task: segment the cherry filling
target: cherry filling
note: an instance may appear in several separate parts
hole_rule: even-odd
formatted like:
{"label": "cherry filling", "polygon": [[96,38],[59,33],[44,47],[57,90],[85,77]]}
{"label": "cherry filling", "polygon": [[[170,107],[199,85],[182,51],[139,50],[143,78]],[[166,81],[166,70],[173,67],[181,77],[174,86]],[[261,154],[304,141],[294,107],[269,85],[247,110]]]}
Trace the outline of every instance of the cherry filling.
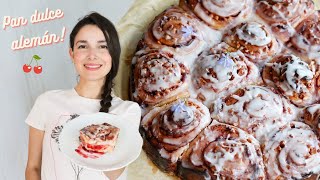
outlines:
{"label": "cherry filling", "polygon": [[104,153],[100,152],[96,152],[94,151],[88,150],[84,147],[81,145],[79,145],[77,149],[74,150],[81,156],[85,158],[89,158],[94,159],[101,157]]}

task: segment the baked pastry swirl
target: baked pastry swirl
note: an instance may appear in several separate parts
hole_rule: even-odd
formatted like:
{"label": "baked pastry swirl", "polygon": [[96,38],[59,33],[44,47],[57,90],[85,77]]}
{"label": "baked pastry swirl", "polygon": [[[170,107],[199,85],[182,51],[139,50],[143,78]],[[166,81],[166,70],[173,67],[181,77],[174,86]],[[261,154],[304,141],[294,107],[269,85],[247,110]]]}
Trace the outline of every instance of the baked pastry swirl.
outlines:
{"label": "baked pastry swirl", "polygon": [[93,124],[85,127],[80,130],[80,135],[79,137],[82,148],[87,151],[94,153],[108,153],[112,152],[116,144],[117,139],[120,131],[120,129],[107,123],[102,123],[104,124]]}
{"label": "baked pastry swirl", "polygon": [[313,128],[314,130],[318,135],[320,138],[320,104],[314,104],[314,105],[307,107],[303,110],[303,112],[301,116],[301,118],[303,121],[304,122]]}
{"label": "baked pastry swirl", "polygon": [[298,106],[304,106],[309,105],[318,101],[319,99],[316,93],[316,86],[315,67],[312,63],[310,65],[303,61],[298,57],[291,54],[285,54],[274,57],[272,61],[266,64],[265,68],[263,70],[263,79],[266,84],[274,87],[282,94],[286,97],[293,103]]}
{"label": "baked pastry swirl", "polygon": [[[220,122],[225,123],[236,126],[251,133],[255,134],[259,126],[264,126],[265,122],[266,123],[270,124],[270,121],[274,121],[274,124],[290,121],[297,117],[296,111],[294,106],[288,103],[288,101],[280,96],[269,89],[265,87],[259,86],[246,86],[248,87],[241,88],[228,95],[224,97],[219,98],[214,102],[212,110],[211,116],[216,119]],[[260,132],[256,133],[264,135],[262,132],[270,131],[272,129],[260,129]],[[259,136],[261,135],[256,135],[258,139],[263,138]]]}
{"label": "baked pastry swirl", "polygon": [[238,128],[230,125],[214,122],[205,129],[190,146],[186,153],[183,155],[181,164],[178,171],[179,176],[183,179],[252,179],[256,180],[265,179],[264,166],[262,158],[262,155],[258,141],[250,135]]}
{"label": "baked pastry swirl", "polygon": [[223,42],[211,48],[207,51],[205,51],[196,59],[196,63],[191,76],[192,82],[196,96],[196,98],[204,103],[208,107],[218,94],[225,92],[231,88],[235,88],[246,84],[255,83],[259,81],[259,69],[251,62],[246,58],[242,52],[231,47]]}
{"label": "baked pastry swirl", "polygon": [[296,34],[293,36],[288,44],[288,47],[291,47],[292,50],[304,60],[308,62],[312,60],[316,60],[318,65],[319,63],[320,65],[320,9],[309,16],[301,22],[299,24],[296,28]]}
{"label": "baked pastry swirl", "polygon": [[[156,17],[149,25],[138,45],[136,53],[132,59],[131,86],[131,99],[139,103],[143,111],[140,132],[144,139],[143,148],[147,155],[159,169],[184,179],[307,179],[319,175],[319,144],[320,134],[314,134],[308,124],[317,132],[318,111],[313,109],[319,101],[320,95],[319,11],[315,12],[311,0],[288,0],[284,1],[274,0],[179,0],[179,5],[171,6]],[[157,11],[158,5],[150,2],[150,9]],[[299,124],[302,118],[306,124]],[[159,171],[151,175],[159,176]],[[141,32],[136,32],[130,38]],[[211,123],[211,119],[218,120]]]}
{"label": "baked pastry swirl", "polygon": [[295,28],[299,22],[309,15],[314,11],[314,5],[312,0],[289,0],[285,1],[265,0],[258,0],[256,7],[256,11],[257,15],[261,17],[270,27],[272,31],[278,38],[284,42],[288,41],[295,33]]}
{"label": "baked pastry swirl", "polygon": [[154,163],[158,165],[164,172],[175,172],[177,163],[182,153],[189,147],[189,143],[207,126],[209,125],[211,121],[209,111],[203,104],[193,99],[187,99],[184,101],[180,100],[160,107],[155,107],[144,116],[141,122],[141,131],[145,139],[143,148]]}
{"label": "baked pastry swirl", "polygon": [[180,6],[186,9],[190,10],[195,14],[203,21],[207,23],[207,24],[215,29],[221,29],[226,28],[230,25],[246,19],[252,11],[253,7],[253,0],[180,0]]}
{"label": "baked pastry swirl", "polygon": [[[174,6],[166,10],[154,19],[144,36],[140,41],[138,45],[138,49],[142,49],[148,47],[150,48],[163,49],[172,53],[183,56],[197,54],[201,52],[207,44],[207,43],[203,37],[203,34],[207,28],[202,24],[194,17],[182,9],[178,7]],[[193,58],[183,58],[182,60],[186,62],[186,64],[193,64],[187,60],[192,61]],[[213,33],[211,31],[207,33]]]}
{"label": "baked pastry swirl", "polygon": [[264,162],[266,167],[267,177],[270,179],[301,179],[306,178],[314,174],[320,173],[320,143],[316,136],[312,130],[309,126],[301,122],[292,121],[292,122],[279,128],[268,134],[268,139],[261,146],[263,151],[264,157]]}
{"label": "baked pastry swirl", "polygon": [[174,58],[173,54],[164,51],[158,50],[146,49],[148,50],[142,50],[136,53],[135,57],[132,62],[132,73],[133,73],[131,81],[132,98],[137,102],[141,104],[148,105],[154,105],[164,101],[170,101],[175,99],[179,97],[179,94],[185,94],[187,87],[187,81],[189,70],[186,66]]}
{"label": "baked pastry swirl", "polygon": [[257,22],[252,21],[250,22],[245,22],[238,25],[234,27],[224,35],[224,41],[231,46],[240,50],[253,62],[258,63],[262,65],[269,60],[270,57],[278,53],[281,47],[279,43],[270,32],[266,26]]}

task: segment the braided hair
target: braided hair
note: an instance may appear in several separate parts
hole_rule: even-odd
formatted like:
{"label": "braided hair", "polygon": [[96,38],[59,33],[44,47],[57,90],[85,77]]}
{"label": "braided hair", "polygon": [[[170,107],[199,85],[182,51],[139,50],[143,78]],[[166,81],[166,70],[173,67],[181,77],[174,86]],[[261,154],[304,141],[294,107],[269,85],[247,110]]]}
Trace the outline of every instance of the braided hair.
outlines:
{"label": "braided hair", "polygon": [[117,74],[119,65],[119,60],[121,51],[120,44],[117,32],[114,25],[112,24],[113,23],[98,13],[97,12],[93,12],[89,14],[88,14],[77,23],[70,34],[70,47],[73,52],[74,48],[74,41],[76,36],[80,30],[80,29],[86,25],[96,25],[103,33],[105,37],[110,55],[112,59],[112,66],[110,72],[106,75],[105,82],[103,86],[103,91],[101,95],[101,99],[100,103],[101,107],[100,112],[108,112],[111,105],[112,98],[111,93],[113,85],[113,80]]}

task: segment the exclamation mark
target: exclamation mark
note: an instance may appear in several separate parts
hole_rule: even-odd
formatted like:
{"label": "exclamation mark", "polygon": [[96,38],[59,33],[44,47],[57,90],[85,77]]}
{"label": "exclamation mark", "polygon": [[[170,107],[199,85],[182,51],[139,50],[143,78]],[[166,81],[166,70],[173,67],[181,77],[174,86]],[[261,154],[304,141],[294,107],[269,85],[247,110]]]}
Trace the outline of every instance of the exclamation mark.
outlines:
{"label": "exclamation mark", "polygon": [[63,42],[65,37],[66,29],[67,28],[63,27],[62,32],[61,38],[60,41]]}

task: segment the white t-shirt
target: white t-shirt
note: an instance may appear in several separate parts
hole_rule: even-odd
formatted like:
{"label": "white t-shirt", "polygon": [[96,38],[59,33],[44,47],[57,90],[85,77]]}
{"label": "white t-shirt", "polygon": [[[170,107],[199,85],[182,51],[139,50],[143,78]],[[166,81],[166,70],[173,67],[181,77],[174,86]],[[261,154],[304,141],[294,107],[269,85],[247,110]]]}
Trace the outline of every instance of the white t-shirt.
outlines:
{"label": "white t-shirt", "polygon": [[[100,108],[100,100],[86,98],[78,95],[74,88],[70,90],[55,90],[46,92],[38,97],[33,107],[26,120],[28,125],[40,130],[45,131],[43,142],[42,156],[41,177],[42,180],[108,180],[108,178],[100,171],[89,170],[78,166],[67,159],[59,149],[58,146],[59,139],[58,138],[64,123],[68,120],[74,118],[78,115],[89,114],[99,112]],[[124,116],[126,120],[134,122],[135,127],[131,128],[139,128],[141,112],[139,105],[137,103],[129,101],[124,101],[112,94],[113,98],[109,112],[110,113],[116,114]],[[117,179],[122,180],[127,178],[127,170]]]}

